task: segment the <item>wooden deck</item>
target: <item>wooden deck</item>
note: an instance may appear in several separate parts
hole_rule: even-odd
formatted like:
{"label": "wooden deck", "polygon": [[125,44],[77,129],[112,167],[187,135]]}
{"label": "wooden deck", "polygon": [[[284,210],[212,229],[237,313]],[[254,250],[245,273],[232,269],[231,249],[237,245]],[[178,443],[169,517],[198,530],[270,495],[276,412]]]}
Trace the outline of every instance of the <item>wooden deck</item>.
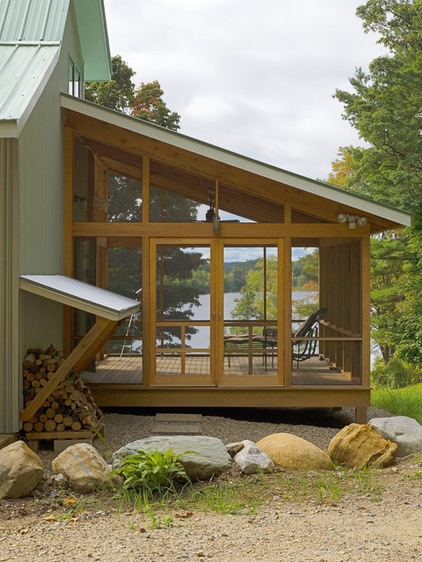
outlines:
{"label": "wooden deck", "polygon": [[[130,356],[109,356],[96,364],[96,372],[83,372],[83,379],[88,385],[92,384],[99,385],[103,384],[130,385],[142,385],[142,357],[138,355]],[[347,385],[356,384],[349,378],[334,368],[326,361],[315,357],[294,366],[292,374],[292,385]],[[224,367],[224,374],[228,377],[244,376],[250,374],[251,366],[248,356],[234,355],[230,359],[230,367],[226,357]],[[206,375],[209,371],[209,357],[204,355],[189,355],[185,361],[185,375]],[[181,371],[181,358],[175,355],[171,356],[157,357],[157,375],[162,376],[179,375]],[[252,374],[257,375],[270,375],[276,373],[276,364],[272,365],[270,358],[266,368],[260,355],[252,359]]]}
{"label": "wooden deck", "polygon": [[[230,368],[226,357],[224,365],[225,372],[224,383],[218,386],[194,380],[196,375],[200,379],[207,378],[197,373],[209,372],[209,357],[202,355],[192,355],[185,362],[185,373],[179,385],[174,374],[180,371],[181,359],[176,356],[157,357],[157,371],[161,374],[159,383],[146,386],[142,385],[142,357],[134,355],[120,358],[115,356],[108,357],[97,364],[95,373],[84,372],[82,376],[90,389],[97,405],[101,408],[205,408],[315,408],[354,407],[356,423],[367,423],[367,409],[370,404],[370,388],[362,386],[360,381],[352,380],[333,368],[328,362],[313,358],[301,363],[298,368],[293,369],[291,387],[267,383],[266,375],[276,374],[271,362],[263,366],[262,356],[253,358],[251,384],[247,383],[251,362],[248,357],[238,355],[231,357]],[[185,375],[191,369],[191,380]],[[169,375],[169,384],[165,384],[166,375]],[[260,385],[260,376],[264,377]]]}

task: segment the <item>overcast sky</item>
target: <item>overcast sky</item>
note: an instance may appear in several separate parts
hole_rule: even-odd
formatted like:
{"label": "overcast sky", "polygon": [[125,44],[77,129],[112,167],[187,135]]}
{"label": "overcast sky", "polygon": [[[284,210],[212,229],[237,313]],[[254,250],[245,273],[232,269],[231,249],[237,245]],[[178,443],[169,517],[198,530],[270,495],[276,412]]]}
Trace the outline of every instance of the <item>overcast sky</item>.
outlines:
{"label": "overcast sky", "polygon": [[118,54],[137,73],[133,79],[137,87],[142,82],[159,81],[164,91],[164,99],[169,109],[181,115],[181,133],[238,153],[314,179],[326,179],[340,146],[362,144],[357,134],[341,116],[343,107],[333,96],[337,88],[351,90],[348,79],[354,74],[356,66],[367,69],[369,62],[381,53],[374,34],[364,34],[360,19],[355,16],[356,7],[363,4],[362,0],[104,0],[112,56]]}

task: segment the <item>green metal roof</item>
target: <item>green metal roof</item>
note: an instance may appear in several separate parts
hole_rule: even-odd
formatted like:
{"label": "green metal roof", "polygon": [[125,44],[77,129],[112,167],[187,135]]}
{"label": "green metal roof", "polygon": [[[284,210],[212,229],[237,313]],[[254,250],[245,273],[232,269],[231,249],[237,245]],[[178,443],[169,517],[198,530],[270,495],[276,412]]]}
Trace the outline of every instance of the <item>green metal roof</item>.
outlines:
{"label": "green metal roof", "polygon": [[37,93],[42,90],[55,65],[59,55],[60,44],[49,43],[49,45],[29,44],[24,47],[13,43],[5,44],[0,44],[0,121],[16,121],[23,118],[32,108],[38,98]]}
{"label": "green metal roof", "polygon": [[17,136],[16,128],[12,128],[11,122],[24,121],[41,94],[59,57],[67,17],[70,9],[74,10],[84,63],[84,80],[89,81],[109,80],[111,75],[111,63],[103,0],[0,0],[0,119],[1,125],[0,136]]}
{"label": "green metal roof", "polygon": [[0,0],[0,41],[23,42],[60,41],[62,38],[70,0]]}
{"label": "green metal roof", "polygon": [[83,56],[85,65],[84,74],[85,81],[109,81],[111,77],[111,59],[103,0],[73,0],[78,26]]}

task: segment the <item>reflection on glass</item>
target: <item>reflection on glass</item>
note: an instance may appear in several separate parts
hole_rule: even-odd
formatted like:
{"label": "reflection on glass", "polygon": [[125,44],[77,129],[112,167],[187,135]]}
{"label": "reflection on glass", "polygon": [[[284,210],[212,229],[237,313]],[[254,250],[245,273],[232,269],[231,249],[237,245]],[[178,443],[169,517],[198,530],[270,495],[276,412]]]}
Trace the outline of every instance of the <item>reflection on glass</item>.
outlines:
{"label": "reflection on glass", "polygon": [[142,222],[142,184],[139,180],[132,178],[112,173],[108,173],[108,220],[111,222]]}

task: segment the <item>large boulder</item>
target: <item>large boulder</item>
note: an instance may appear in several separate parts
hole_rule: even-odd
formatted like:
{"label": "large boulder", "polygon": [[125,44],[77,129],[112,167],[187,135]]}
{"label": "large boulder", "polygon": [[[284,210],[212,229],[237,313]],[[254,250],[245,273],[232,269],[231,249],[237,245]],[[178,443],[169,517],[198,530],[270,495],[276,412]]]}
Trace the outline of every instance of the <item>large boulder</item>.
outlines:
{"label": "large boulder", "polygon": [[396,417],[378,418],[372,418],[369,422],[385,439],[390,440],[398,445],[397,456],[401,457],[422,451],[422,426],[415,419],[405,416],[394,416]]}
{"label": "large boulder", "polygon": [[245,440],[241,442],[243,446],[241,450],[235,454],[233,461],[241,468],[241,471],[245,474],[254,474],[260,472],[268,473],[274,470],[274,463],[268,454],[264,452],[254,443],[248,440]]}
{"label": "large boulder", "polygon": [[327,453],[333,461],[343,466],[351,468],[358,467],[386,467],[394,465],[397,448],[397,444],[385,439],[372,425],[352,423],[344,428],[334,436],[330,443]]}
{"label": "large boulder", "polygon": [[264,452],[267,453],[274,463],[281,467],[289,469],[332,469],[333,465],[328,455],[319,448],[306,440],[294,435],[287,433],[277,433],[265,437],[255,444]]}
{"label": "large boulder", "polygon": [[7,497],[12,498],[19,498],[29,495],[34,489],[43,477],[44,473],[44,465],[40,458],[22,441],[17,441],[0,450],[0,499]]}
{"label": "large boulder", "polygon": [[155,436],[131,442],[120,449],[113,454],[113,467],[117,468],[124,457],[134,454],[139,450],[155,450],[162,453],[168,450],[172,450],[175,455],[182,455],[179,459],[185,470],[188,477],[192,480],[203,480],[220,474],[229,469],[231,464],[231,458],[225,446],[221,440],[216,438],[204,436],[186,436],[177,435],[173,436]]}
{"label": "large boulder", "polygon": [[111,467],[91,444],[84,443],[80,443],[67,448],[52,461],[52,469],[54,474],[61,474],[65,477],[69,484],[70,488],[76,492],[83,494],[102,489],[111,482],[108,477],[111,471]]}

